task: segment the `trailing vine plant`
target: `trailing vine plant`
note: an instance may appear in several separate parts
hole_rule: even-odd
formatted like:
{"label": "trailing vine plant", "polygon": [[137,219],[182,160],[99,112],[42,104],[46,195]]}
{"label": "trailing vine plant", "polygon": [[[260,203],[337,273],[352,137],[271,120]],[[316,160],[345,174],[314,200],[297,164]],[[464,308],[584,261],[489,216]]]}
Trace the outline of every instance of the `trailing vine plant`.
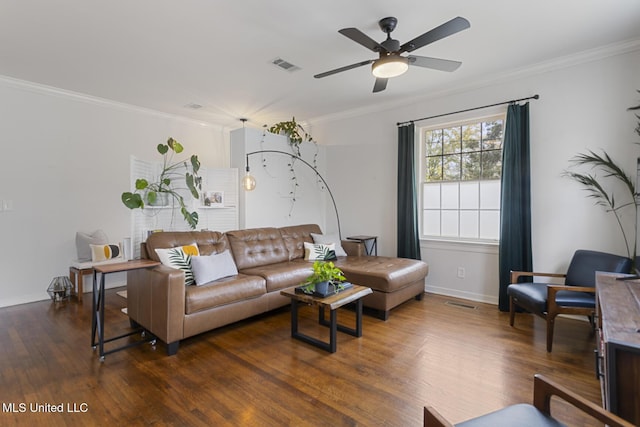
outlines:
{"label": "trailing vine plant", "polygon": [[[317,159],[318,153],[317,142],[312,138],[311,134],[306,131],[303,126],[296,122],[295,116],[289,121],[285,121],[279,122],[267,128],[267,125],[264,126],[265,129],[261,143],[263,145],[265,135],[267,130],[271,133],[283,135],[287,137],[293,155],[302,158],[300,147],[303,142],[311,142],[315,145],[316,149],[312,160],[313,168],[317,170]],[[289,213],[289,217],[291,217],[296,200],[297,192],[299,185],[295,167],[296,158],[292,157],[286,165],[289,169],[291,184],[291,188],[289,195],[291,199],[291,203]],[[266,160],[263,156],[262,161],[263,168],[266,168]]]}
{"label": "trailing vine plant", "polygon": [[[638,195],[635,184],[630,176],[603,150],[602,154],[597,154],[590,150],[586,153],[579,153],[569,161],[575,165],[589,166],[591,172],[584,173],[565,171],[564,175],[575,180],[583,186],[589,197],[594,199],[595,204],[604,208],[606,212],[612,212],[623,236],[628,256],[635,262],[637,250]],[[621,217],[621,211],[633,207],[634,214],[633,236],[628,236]],[[607,179],[618,183],[617,189],[609,191],[604,186]],[[638,121],[635,131],[640,136],[640,115],[635,114]],[[640,105],[627,109],[629,110],[640,110]]]}

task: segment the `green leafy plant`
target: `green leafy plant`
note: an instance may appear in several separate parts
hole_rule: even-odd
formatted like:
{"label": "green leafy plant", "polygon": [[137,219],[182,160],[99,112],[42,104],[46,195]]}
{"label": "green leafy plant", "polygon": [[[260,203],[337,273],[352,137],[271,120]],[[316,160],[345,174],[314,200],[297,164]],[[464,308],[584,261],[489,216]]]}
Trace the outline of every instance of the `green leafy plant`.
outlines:
{"label": "green leafy plant", "polygon": [[315,261],[313,265],[313,272],[305,281],[302,285],[302,291],[312,293],[315,289],[315,285],[322,282],[328,282],[332,283],[337,291],[341,289],[340,283],[346,279],[342,270],[335,266],[333,262],[329,261]]}
{"label": "green leafy plant", "polygon": [[287,136],[295,155],[300,156],[300,146],[304,141],[313,142],[312,136],[304,130],[304,128],[297,122],[293,116],[291,121],[284,121],[276,123],[269,128],[269,132],[276,134],[282,134]]}
{"label": "green leafy plant", "polygon": [[[637,253],[637,233],[638,195],[635,184],[630,176],[604,151],[600,155],[590,150],[586,153],[581,153],[573,157],[570,162],[578,166],[588,166],[592,173],[582,173],[565,170],[564,175],[575,180],[583,186],[589,197],[594,199],[595,204],[602,207],[608,212],[613,213],[623,236],[628,256],[634,260]],[[629,237],[621,217],[621,211],[632,207],[634,211],[633,233]],[[608,191],[604,182],[612,180],[620,185]],[[640,117],[637,113],[638,124],[635,131],[640,136]],[[640,110],[639,106],[629,108],[629,110]]]}
{"label": "green leafy plant", "polygon": [[[201,186],[202,178],[198,175],[200,164],[197,155],[192,155],[189,161],[173,161],[173,155],[183,153],[184,147],[173,138],[169,138],[166,144],[158,144],[157,150],[163,157],[162,170],[156,182],[151,182],[142,178],[135,180],[135,192],[123,192],[121,198],[123,204],[130,209],[144,208],[145,204],[154,205],[164,196],[172,199],[173,203],[178,203],[181,212],[185,220],[193,230],[197,227],[198,220],[198,213],[189,211],[186,207],[184,198],[179,191],[187,189],[194,198],[198,199]],[[187,187],[182,187],[182,182]]]}

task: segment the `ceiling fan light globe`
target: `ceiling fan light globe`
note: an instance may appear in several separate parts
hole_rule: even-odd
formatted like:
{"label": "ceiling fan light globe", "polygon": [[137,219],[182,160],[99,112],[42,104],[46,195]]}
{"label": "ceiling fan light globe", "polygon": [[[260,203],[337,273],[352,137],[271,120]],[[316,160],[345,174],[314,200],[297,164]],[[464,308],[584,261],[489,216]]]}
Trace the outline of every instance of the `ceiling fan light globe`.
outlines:
{"label": "ceiling fan light globe", "polygon": [[395,55],[389,55],[381,58],[375,61],[372,66],[372,74],[377,78],[390,78],[399,76],[407,71],[409,66],[407,58]]}

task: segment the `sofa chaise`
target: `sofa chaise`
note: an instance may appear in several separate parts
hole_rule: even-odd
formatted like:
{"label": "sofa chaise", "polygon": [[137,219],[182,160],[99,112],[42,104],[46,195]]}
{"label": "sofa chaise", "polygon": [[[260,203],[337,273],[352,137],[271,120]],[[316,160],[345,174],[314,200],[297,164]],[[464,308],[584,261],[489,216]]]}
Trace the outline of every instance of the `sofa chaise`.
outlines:
{"label": "sofa chaise", "polygon": [[[196,243],[201,256],[221,254],[229,250],[238,273],[208,283],[186,286],[184,271],[163,264],[151,269],[135,270],[127,273],[127,308],[131,322],[141,326],[167,344],[167,353],[171,355],[177,352],[180,340],[290,304],[289,298],[280,295],[280,290],[301,284],[311,272],[311,263],[304,259],[304,243],[314,243],[312,234],[321,234],[320,228],[314,224],[275,228],[261,228],[231,231],[224,233],[214,231],[176,232],[159,232],[151,234],[141,248],[141,257],[160,261],[157,249],[175,248]],[[345,274],[348,281],[372,288],[373,293],[363,298],[364,306],[376,311],[386,321],[391,309],[412,298],[421,299],[424,292],[424,282],[429,267],[424,261],[378,256],[365,256],[363,243],[345,240],[340,243],[348,255],[339,257],[335,263]]]}

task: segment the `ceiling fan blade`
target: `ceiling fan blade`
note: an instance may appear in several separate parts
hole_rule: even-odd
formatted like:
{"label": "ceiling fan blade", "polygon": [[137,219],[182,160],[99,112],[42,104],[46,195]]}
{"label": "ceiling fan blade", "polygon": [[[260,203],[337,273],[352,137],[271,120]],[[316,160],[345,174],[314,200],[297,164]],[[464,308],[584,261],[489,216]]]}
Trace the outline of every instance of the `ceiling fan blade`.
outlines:
{"label": "ceiling fan blade", "polygon": [[433,69],[441,71],[453,72],[461,66],[462,62],[437,58],[410,55],[407,57],[410,65],[411,65]]}
{"label": "ceiling fan blade", "polygon": [[404,44],[400,48],[399,53],[406,52],[410,52],[417,49],[466,29],[470,27],[469,21],[461,17],[457,17],[423,34]]}
{"label": "ceiling fan blade", "polygon": [[373,93],[381,92],[382,91],[386,89],[388,79],[386,78],[376,78],[375,85],[374,83]]}
{"label": "ceiling fan blade", "polygon": [[375,52],[385,52],[388,50],[386,48],[356,28],[345,28],[338,31],[343,35],[361,45]]}
{"label": "ceiling fan blade", "polygon": [[355,68],[373,63],[376,60],[370,59],[372,60],[368,60],[353,64],[342,67],[332,70],[315,75],[313,76],[316,78],[322,78],[328,76]]}

